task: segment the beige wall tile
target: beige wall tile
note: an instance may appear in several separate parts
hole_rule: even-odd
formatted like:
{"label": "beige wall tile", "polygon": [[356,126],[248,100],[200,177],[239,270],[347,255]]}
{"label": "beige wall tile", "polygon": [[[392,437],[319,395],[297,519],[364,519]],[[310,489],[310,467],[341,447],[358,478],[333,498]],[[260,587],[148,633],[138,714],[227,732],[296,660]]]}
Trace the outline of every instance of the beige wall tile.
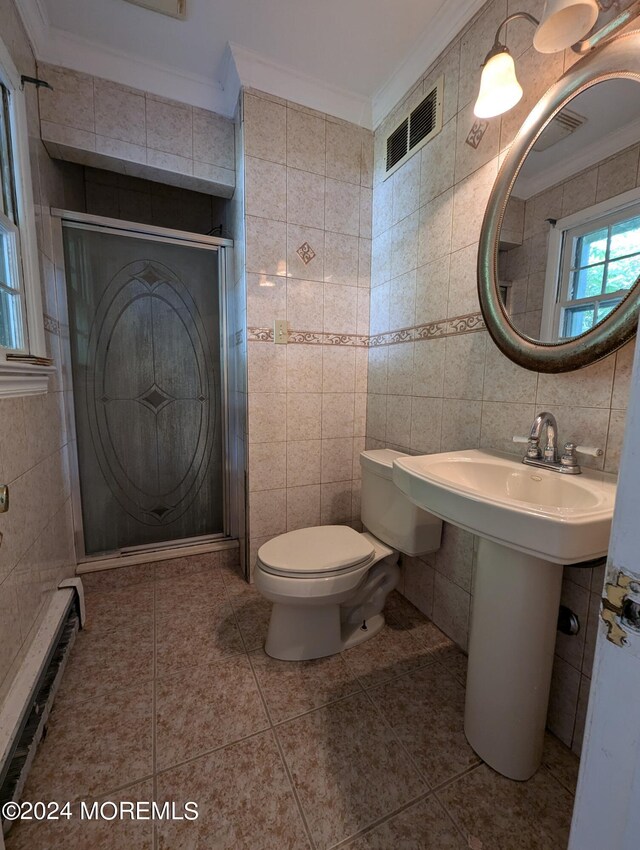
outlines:
{"label": "beige wall tile", "polygon": [[324,288],[322,282],[317,281],[297,280],[289,278],[287,284],[286,313],[290,328],[296,330],[323,330]]}
{"label": "beige wall tile", "polygon": [[141,146],[146,146],[146,131],[145,98],[142,92],[132,90],[108,81],[95,78],[94,84],[95,114],[95,130],[96,134]]}
{"label": "beige wall tile", "polygon": [[433,621],[442,631],[464,649],[467,648],[471,595],[451,581],[447,577],[435,571],[434,583]]}
{"label": "beige wall tile", "polygon": [[288,167],[286,171],[287,177],[287,219],[289,223],[308,227],[324,229],[325,178],[317,174]]}
{"label": "beige wall tile", "polygon": [[492,402],[484,402],[482,409],[482,423],[480,439],[480,447],[500,451],[519,456],[523,456],[525,447],[512,441],[514,436],[528,437],[532,424],[537,412],[535,405],[522,403]]}
{"label": "beige wall tile", "polygon": [[469,334],[451,336],[446,339],[445,355],[444,398],[467,399],[481,399],[483,395],[483,386],[485,351],[488,336],[484,333],[473,333]]}
{"label": "beige wall tile", "polygon": [[[322,392],[323,374],[323,364],[322,347],[318,345],[306,345],[296,344],[286,346],[287,353],[287,392],[292,393],[318,393]],[[276,346],[284,349],[285,346]]]}
{"label": "beige wall tile", "polygon": [[286,444],[287,456],[287,488],[320,483],[321,475],[321,440],[307,440],[305,441],[290,441]]}
{"label": "beige wall tile", "polygon": [[481,401],[475,401],[452,399],[445,398],[443,402],[443,423],[442,428],[441,451],[455,451],[478,447],[479,442],[482,406]]}
{"label": "beige wall tile", "polygon": [[420,213],[416,211],[393,226],[391,230],[391,266],[390,275],[392,279],[416,268],[417,264],[419,232]]}
{"label": "beige wall tile", "polygon": [[287,462],[286,443],[279,442],[277,443],[252,443],[249,452],[249,482],[251,491],[280,489],[288,485],[286,471]]}
{"label": "beige wall tile", "polygon": [[414,155],[396,171],[391,180],[393,185],[392,196],[392,224],[396,224],[420,208],[420,177],[421,159],[420,155]]}
{"label": "beige wall tile", "polygon": [[322,397],[322,438],[353,437],[354,415],[354,397],[352,393],[324,393]]}
{"label": "beige wall tile", "polygon": [[410,396],[403,396],[395,394],[395,388],[390,381],[389,388],[389,394],[386,398],[387,403],[386,420],[386,440],[391,444],[405,448],[410,447],[411,437],[411,408],[412,400]]}
{"label": "beige wall tile", "polygon": [[322,346],[322,390],[329,393],[342,392],[355,392],[356,361],[356,348],[344,346]]}
{"label": "beige wall tile", "polygon": [[278,489],[276,490],[256,491],[251,493],[249,498],[250,510],[250,525],[252,535],[259,537],[284,533],[287,529],[287,489]]}
{"label": "beige wall tile", "polygon": [[285,222],[278,222],[256,217],[246,216],[246,265],[247,271],[266,275],[287,275],[287,230]]}
{"label": "beige wall tile", "polygon": [[332,284],[324,284],[324,330],[335,333],[354,334],[357,330],[357,303],[358,293],[357,289],[351,286],[343,286]]}
{"label": "beige wall tile", "polygon": [[360,185],[363,160],[363,130],[355,125],[336,123],[327,120],[326,127],[326,173],[328,177]]}
{"label": "beige wall tile", "polygon": [[325,237],[325,252],[324,275],[325,282],[353,286],[358,286],[359,270],[359,246],[360,242],[357,237],[338,233],[326,232]]}
{"label": "beige wall tile", "polygon": [[420,212],[418,246],[417,265],[422,266],[448,256],[451,251],[453,200],[453,190],[448,190],[438,196],[421,208]]}
{"label": "beige wall tile", "polygon": [[420,205],[423,206],[450,188],[454,183],[454,173],[456,153],[456,130],[457,124],[455,116],[444,125],[441,132],[421,150],[420,191]]}
{"label": "beige wall tile", "polygon": [[42,121],[54,123],[81,130],[95,132],[94,84],[92,77],[71,70],[50,65],[41,65],[41,71],[53,89],[39,88],[39,97],[40,117]]}
{"label": "beige wall tile", "polygon": [[352,471],[353,461],[353,437],[344,438],[322,439],[321,470],[321,483],[351,481],[353,475]]}
{"label": "beige wall tile", "polygon": [[287,385],[287,352],[288,346],[261,342],[248,342],[248,389],[250,393],[256,392],[269,393],[281,393],[286,391]]}
{"label": "beige wall tile", "polygon": [[261,393],[255,392],[248,395],[249,435],[249,442],[279,442],[287,439],[287,421],[283,413],[287,410],[287,396],[283,393]]}
{"label": "beige wall tile", "polygon": [[442,539],[440,548],[435,554],[435,567],[436,571],[453,583],[467,592],[471,593],[472,575],[474,555],[474,536],[468,532],[455,526],[445,523],[443,527]]}
{"label": "beige wall tile", "polygon": [[289,167],[300,169],[322,175],[325,175],[325,152],[326,148],[325,137],[325,129],[326,121],[322,118],[295,109],[289,108],[287,112],[286,123],[286,160]]}
{"label": "beige wall tile", "polygon": [[235,168],[234,139],[234,125],[232,121],[207,110],[193,108],[193,155],[195,160],[231,169]]}
{"label": "beige wall tile", "polygon": [[244,95],[244,142],[246,154],[252,156],[282,164],[286,164],[287,110],[284,106],[265,99],[248,94]]}
{"label": "beige wall tile", "polygon": [[287,413],[286,424],[287,440],[319,440],[322,435],[322,425],[323,395],[319,393],[287,393],[286,408]]}
{"label": "beige wall tile", "polygon": [[286,317],[288,307],[287,278],[275,275],[257,274],[247,274],[247,324],[251,327],[272,327],[275,319]]}
{"label": "beige wall tile", "polygon": [[246,214],[279,221],[287,221],[287,171],[283,165],[251,157],[245,157],[245,204]]}
{"label": "beige wall tile", "polygon": [[287,530],[290,531],[320,524],[320,484],[308,485],[310,486],[290,487],[287,490]]}
{"label": "beige wall tile", "polygon": [[411,450],[423,454],[436,453],[440,451],[441,439],[443,402],[442,398],[413,397],[411,407],[411,423],[410,446]]}
{"label": "beige wall tile", "polygon": [[415,324],[426,324],[446,318],[448,307],[450,256],[446,256],[421,266],[416,271],[416,285]]}
{"label": "beige wall tile", "polygon": [[321,485],[321,504],[320,521],[322,525],[331,524],[337,524],[351,521],[352,517],[352,485],[351,481],[343,481],[345,482],[327,483]]}
{"label": "beige wall tile", "polygon": [[193,129],[192,108],[180,104],[156,99],[147,95],[146,100],[146,116],[147,144],[149,148],[189,159],[193,159]]}
{"label": "beige wall tile", "polygon": [[325,228],[330,231],[349,235],[358,236],[360,225],[360,187],[343,181],[327,178],[325,190]]}

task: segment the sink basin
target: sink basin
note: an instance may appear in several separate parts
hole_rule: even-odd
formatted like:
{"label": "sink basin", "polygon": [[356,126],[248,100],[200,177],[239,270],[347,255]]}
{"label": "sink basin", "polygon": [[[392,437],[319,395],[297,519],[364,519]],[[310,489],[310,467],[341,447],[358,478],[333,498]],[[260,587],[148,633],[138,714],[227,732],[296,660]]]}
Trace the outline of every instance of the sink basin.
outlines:
{"label": "sink basin", "polygon": [[614,506],[617,479],[612,475],[590,471],[574,476],[525,465],[517,458],[493,451],[473,450],[395,459],[393,470],[393,482],[417,505],[446,521],[478,535],[471,617],[465,711],[465,734],[472,747],[488,765],[513,780],[527,780],[535,773],[541,761],[553,663],[564,564],[585,562],[606,554]]}
{"label": "sink basin", "polygon": [[579,475],[568,475],[524,465],[519,458],[487,450],[471,450],[441,454],[399,457],[394,463],[393,478],[395,484],[416,504],[445,520],[481,536],[554,563],[571,564],[604,556],[607,551],[616,490],[616,476],[588,470]]}

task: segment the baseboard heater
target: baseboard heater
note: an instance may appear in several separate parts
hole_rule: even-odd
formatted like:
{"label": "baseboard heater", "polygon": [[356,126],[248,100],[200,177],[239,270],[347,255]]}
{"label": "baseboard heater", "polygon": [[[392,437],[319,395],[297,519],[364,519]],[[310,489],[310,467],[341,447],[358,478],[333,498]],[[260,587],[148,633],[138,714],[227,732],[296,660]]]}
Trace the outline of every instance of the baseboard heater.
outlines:
{"label": "baseboard heater", "polygon": [[[19,800],[39,743],[44,735],[47,721],[75,637],[84,622],[84,597],[80,578],[64,580],[53,595],[39,628],[0,709],[0,809],[7,802]],[[3,819],[0,846],[12,823]]]}

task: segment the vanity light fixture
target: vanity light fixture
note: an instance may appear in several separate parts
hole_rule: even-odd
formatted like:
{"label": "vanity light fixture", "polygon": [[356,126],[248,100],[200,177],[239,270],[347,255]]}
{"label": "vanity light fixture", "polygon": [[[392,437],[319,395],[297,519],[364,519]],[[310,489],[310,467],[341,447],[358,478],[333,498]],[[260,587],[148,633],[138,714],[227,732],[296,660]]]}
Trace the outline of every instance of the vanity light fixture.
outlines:
{"label": "vanity light fixture", "polygon": [[[504,19],[498,28],[493,46],[487,55],[483,66],[479,94],[473,110],[476,117],[484,119],[495,117],[509,110],[519,102],[523,92],[516,76],[514,60],[505,44],[500,39],[503,28],[511,21],[522,18],[537,27],[532,42],[537,51],[543,53],[554,53],[571,47],[578,53],[583,53],[610,38],[635,15],[640,11],[640,2],[625,3],[620,0],[546,0],[541,21],[526,12],[517,12]],[[601,11],[607,11],[627,5],[612,21],[587,39],[583,38],[593,29]]]}
{"label": "vanity light fixture", "polygon": [[528,13],[519,12],[508,16],[500,25],[497,30],[493,46],[487,55],[483,64],[479,93],[474,108],[475,116],[483,119],[495,117],[509,110],[519,102],[523,95],[523,91],[516,77],[515,64],[512,56],[506,45],[500,39],[501,32],[508,23],[516,19],[523,18],[538,27],[539,21]]}

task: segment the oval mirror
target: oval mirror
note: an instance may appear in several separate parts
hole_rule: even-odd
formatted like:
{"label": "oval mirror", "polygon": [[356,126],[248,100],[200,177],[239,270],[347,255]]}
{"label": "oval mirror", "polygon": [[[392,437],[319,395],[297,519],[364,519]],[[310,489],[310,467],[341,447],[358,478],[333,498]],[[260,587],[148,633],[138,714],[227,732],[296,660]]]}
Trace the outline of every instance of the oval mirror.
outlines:
{"label": "oval mirror", "polygon": [[545,94],[524,123],[503,164],[489,200],[480,239],[478,281],[481,308],[490,333],[501,350],[520,365],[536,371],[557,372],[580,368],[609,354],[632,337],[637,325],[640,289],[640,34],[632,33],[615,40],[578,63]]}

